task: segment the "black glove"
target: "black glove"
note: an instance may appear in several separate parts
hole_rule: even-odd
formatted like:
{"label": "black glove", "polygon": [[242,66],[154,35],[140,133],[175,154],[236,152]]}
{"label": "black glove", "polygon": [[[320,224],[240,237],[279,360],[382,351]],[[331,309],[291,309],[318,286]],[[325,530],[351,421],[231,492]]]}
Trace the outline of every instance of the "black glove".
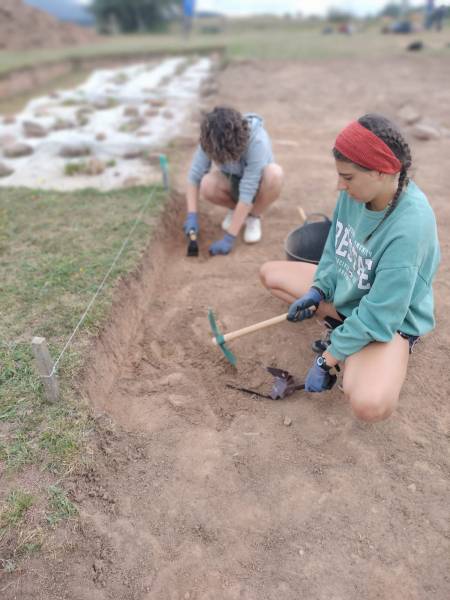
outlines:
{"label": "black glove", "polygon": [[184,223],[183,228],[185,234],[188,235],[190,231],[194,231],[197,235],[199,233],[199,229],[198,216],[197,212],[188,212]]}
{"label": "black glove", "polygon": [[305,391],[312,392],[320,392],[329,390],[333,387],[337,380],[337,376],[330,374],[331,367],[327,366],[323,357],[319,356],[315,360],[313,365],[308,372],[305,383]]}
{"label": "black glove", "polygon": [[287,320],[294,322],[313,317],[315,311],[311,310],[311,306],[317,308],[323,299],[322,291],[312,286],[309,291],[290,305],[288,312]]}

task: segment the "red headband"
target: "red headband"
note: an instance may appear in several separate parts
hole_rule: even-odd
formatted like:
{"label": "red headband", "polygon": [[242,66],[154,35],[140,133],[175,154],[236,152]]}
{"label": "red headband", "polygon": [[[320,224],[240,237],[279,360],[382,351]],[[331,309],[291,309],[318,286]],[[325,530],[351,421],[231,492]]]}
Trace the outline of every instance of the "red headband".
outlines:
{"label": "red headband", "polygon": [[402,165],[392,151],[379,137],[355,120],[342,130],[336,139],[335,148],[348,159],[357,164],[368,169],[389,174],[394,174],[401,171]]}

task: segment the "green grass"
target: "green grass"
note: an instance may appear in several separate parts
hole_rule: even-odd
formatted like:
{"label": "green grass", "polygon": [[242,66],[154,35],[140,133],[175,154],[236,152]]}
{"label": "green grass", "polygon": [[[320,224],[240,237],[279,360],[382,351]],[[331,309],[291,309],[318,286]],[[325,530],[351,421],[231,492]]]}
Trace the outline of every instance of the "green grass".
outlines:
{"label": "green grass", "polygon": [[39,64],[51,63],[69,60],[74,62],[74,68],[82,68],[84,60],[104,57],[121,58],[135,55],[168,54],[194,52],[207,52],[221,43],[215,36],[198,36],[186,42],[180,35],[170,34],[151,34],[141,35],[118,36],[104,37],[97,42],[80,46],[52,49],[36,49],[25,51],[9,51],[5,50],[0,52],[0,75],[8,73],[19,68],[30,67]]}
{"label": "green grass", "polygon": [[56,485],[51,485],[48,490],[49,506],[49,511],[47,514],[47,520],[50,525],[54,526],[62,520],[68,519],[78,514],[78,511],[74,504],[68,499],[64,490],[60,487]]}
{"label": "green grass", "polygon": [[67,176],[73,176],[85,173],[87,168],[87,163],[84,161],[74,161],[76,162],[71,162],[67,163],[64,167],[64,174]]}
{"label": "green grass", "polygon": [[371,22],[358,24],[358,31],[350,36],[339,34],[325,35],[321,33],[324,23],[305,23],[270,19],[251,22],[247,21],[239,22],[230,21],[218,34],[202,34],[200,21],[188,41],[178,33],[158,34],[139,34],[126,36],[102,37],[94,44],[58,49],[42,49],[18,52],[0,51],[0,75],[21,68],[39,64],[70,60],[74,62],[74,68],[81,69],[84,61],[101,57],[121,58],[125,57],[162,54],[185,54],[189,52],[210,52],[214,48],[224,48],[230,58],[247,59],[309,60],[361,56],[388,57],[405,51],[405,46],[413,39],[420,38],[427,48],[420,54],[435,53],[450,54],[449,43],[449,25],[447,21],[442,32],[431,31],[408,35],[384,35],[380,33],[381,23]]}
{"label": "green grass", "polygon": [[0,533],[8,528],[16,526],[21,522],[25,514],[32,505],[33,503],[33,496],[20,490],[12,490],[7,497],[5,505],[0,515]]}
{"label": "green grass", "polygon": [[[0,502],[9,489],[20,487],[21,475],[28,469],[38,469],[56,482],[48,491],[47,527],[73,515],[77,511],[65,495],[63,488],[64,476],[84,461],[83,449],[87,436],[94,428],[89,411],[78,403],[73,384],[82,365],[91,339],[101,328],[112,302],[115,282],[137,265],[147,244],[165,195],[161,188],[156,188],[152,197],[150,189],[143,187],[105,193],[88,190],[68,194],[20,189],[3,189],[0,198],[0,304],[2,308],[0,327],[0,459],[4,473]],[[151,197],[147,209],[83,324],[59,364],[60,400],[53,405],[47,402],[32,360],[31,341],[33,336],[46,337],[52,357],[56,359],[104,277],[144,206]],[[13,570],[18,553],[31,551],[41,546],[40,534],[36,528],[23,529],[21,521],[31,504],[31,495],[12,490],[7,497],[1,519],[3,534],[0,539],[7,547],[0,556],[10,556],[2,566],[7,570]],[[36,494],[41,498],[45,491],[39,489]]]}
{"label": "green grass", "polygon": [[31,463],[39,463],[41,468],[59,471],[64,470],[78,451],[79,441],[89,427],[86,417],[70,403],[70,393],[66,396],[72,378],[82,363],[83,351],[90,337],[97,332],[110,305],[113,293],[113,283],[137,263],[148,240],[153,216],[157,213],[163,197],[161,189],[155,194],[143,220],[137,227],[129,245],[111,273],[110,279],[85,321],[79,336],[63,357],[59,367],[63,400],[56,405],[47,405],[33,365],[30,342],[34,335],[45,337],[54,358],[58,355],[111,264],[150,192],[146,187],[104,194],[89,190],[69,195],[20,189],[3,190],[0,201],[2,219],[1,223],[0,272],[1,281],[0,304],[4,307],[0,324],[0,385],[2,392],[0,399],[0,458],[11,472]]}

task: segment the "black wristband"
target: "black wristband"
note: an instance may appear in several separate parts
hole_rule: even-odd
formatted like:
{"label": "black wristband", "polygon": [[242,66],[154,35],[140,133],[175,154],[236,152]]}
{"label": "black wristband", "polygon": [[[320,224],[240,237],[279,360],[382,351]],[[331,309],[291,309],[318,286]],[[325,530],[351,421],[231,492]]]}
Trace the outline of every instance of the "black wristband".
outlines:
{"label": "black wristband", "polygon": [[330,371],[333,367],[327,365],[326,362],[325,358],[321,355],[319,355],[316,360],[316,363],[320,368],[328,373],[330,372]]}
{"label": "black wristband", "polygon": [[319,288],[316,286],[311,286],[311,289],[315,289],[314,290],[318,291],[322,298],[323,301],[325,299],[325,295],[323,291]]}

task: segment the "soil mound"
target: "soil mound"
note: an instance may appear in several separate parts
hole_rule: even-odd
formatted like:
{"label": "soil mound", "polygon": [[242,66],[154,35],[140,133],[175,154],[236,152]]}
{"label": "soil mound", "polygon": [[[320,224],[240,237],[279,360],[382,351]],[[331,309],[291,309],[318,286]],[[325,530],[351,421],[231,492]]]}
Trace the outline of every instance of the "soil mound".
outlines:
{"label": "soil mound", "polygon": [[16,50],[45,47],[49,48],[74,45],[95,41],[98,37],[92,30],[86,29],[73,24],[63,23],[41,10],[28,6],[21,0],[2,0],[0,8],[0,49]]}

